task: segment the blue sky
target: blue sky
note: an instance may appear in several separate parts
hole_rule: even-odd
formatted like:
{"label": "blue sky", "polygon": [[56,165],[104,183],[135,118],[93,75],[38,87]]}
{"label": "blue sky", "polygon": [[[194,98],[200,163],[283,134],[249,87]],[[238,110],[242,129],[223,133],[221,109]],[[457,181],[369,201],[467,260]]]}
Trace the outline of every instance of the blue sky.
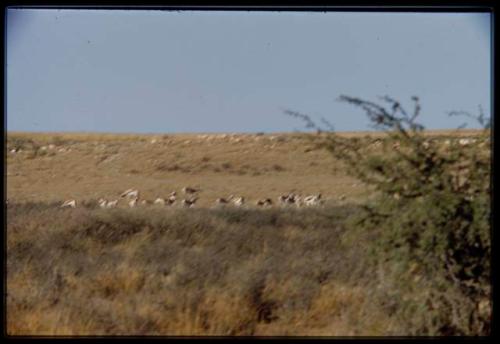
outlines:
{"label": "blue sky", "polygon": [[8,131],[78,131],[164,133],[189,132],[284,132],[304,129],[302,122],[282,114],[285,108],[308,114],[314,119],[326,118],[340,131],[368,130],[370,122],[361,110],[336,100],[341,93],[377,101],[377,96],[390,95],[411,107],[411,95],[419,96],[422,108],[421,123],[430,129],[455,128],[465,121],[472,127],[476,125],[461,118],[448,117],[446,111],[463,110],[477,114],[479,105],[490,115],[491,80],[490,13],[285,12],[161,11],[8,9],[6,32],[6,126]]}

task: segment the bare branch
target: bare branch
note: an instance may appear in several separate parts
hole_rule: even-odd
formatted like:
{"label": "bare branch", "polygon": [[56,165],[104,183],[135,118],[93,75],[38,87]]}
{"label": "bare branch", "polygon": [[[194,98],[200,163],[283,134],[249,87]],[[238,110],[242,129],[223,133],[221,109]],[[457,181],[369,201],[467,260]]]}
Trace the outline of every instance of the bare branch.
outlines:
{"label": "bare branch", "polygon": [[411,99],[413,100],[415,104],[414,107],[414,112],[411,118],[410,117],[410,122],[414,123],[415,120],[418,116],[420,112],[421,108],[420,104],[419,103],[419,99],[417,96],[413,96]]}
{"label": "bare branch", "polygon": [[334,132],[335,130],[333,124],[323,117],[322,116],[321,121],[330,131]]}
{"label": "bare branch", "polygon": [[306,128],[316,129],[317,130],[321,131],[321,128],[307,115],[294,111],[286,109],[285,111],[284,109],[284,113],[292,117],[299,118],[305,122],[306,124]]}
{"label": "bare branch", "polygon": [[[450,111],[448,112],[448,116],[464,116],[473,119],[479,123],[485,130],[490,128],[491,122],[490,124],[491,118],[489,117],[485,117],[485,115],[482,107],[479,104],[479,115],[476,116],[466,111],[461,110],[457,111],[457,110]],[[463,128],[463,124],[458,128]]]}

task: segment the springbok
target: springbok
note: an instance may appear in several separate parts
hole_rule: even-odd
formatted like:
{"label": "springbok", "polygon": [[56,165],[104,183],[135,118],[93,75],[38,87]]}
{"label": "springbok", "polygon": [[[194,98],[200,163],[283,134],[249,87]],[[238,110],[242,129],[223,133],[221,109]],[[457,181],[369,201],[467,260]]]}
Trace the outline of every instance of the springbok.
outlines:
{"label": "springbok", "polygon": [[257,200],[256,203],[257,206],[264,206],[262,207],[268,206],[272,206],[272,200],[270,198],[266,198],[266,199]]}
{"label": "springbok", "polygon": [[167,200],[166,199],[166,204],[169,205],[173,205],[176,201],[176,194],[177,194],[174,190],[169,196]]}
{"label": "springbok", "polygon": [[183,199],[182,202],[182,206],[185,207],[189,208],[194,207],[195,204],[198,199],[199,198],[195,198],[191,199]]}
{"label": "springbok", "polygon": [[221,205],[219,206],[229,204],[230,200],[223,198],[217,198],[215,202],[216,204],[217,205]]}
{"label": "springbok", "polygon": [[72,199],[73,200],[68,200],[64,202],[61,206],[61,208],[63,207],[67,207],[76,208],[76,200]]}
{"label": "springbok", "polygon": [[280,195],[278,198],[278,203],[282,204],[280,205],[285,205],[288,197],[288,195]]}
{"label": "springbok", "polygon": [[106,208],[108,203],[105,199],[101,198],[98,201],[99,207],[102,208]]}
{"label": "springbok", "polygon": [[151,204],[151,201],[144,199],[142,200],[141,200],[139,204],[142,206],[145,206]]}
{"label": "springbok", "polygon": [[317,205],[322,203],[321,197],[321,193],[317,194],[319,195],[314,195],[308,196],[304,198],[304,203],[306,206],[310,206]]}
{"label": "springbok", "polygon": [[289,205],[294,204],[299,205],[300,201],[300,197],[299,196],[294,194],[295,193],[291,193],[287,195],[282,195],[278,197],[278,200],[281,205]]}
{"label": "springbok", "polygon": [[115,201],[107,201],[106,208],[115,208],[117,206],[118,202],[118,200],[113,200]]}
{"label": "springbok", "polygon": [[182,190],[183,193],[186,194],[194,194],[199,191],[202,191],[199,189],[197,189],[189,187],[184,187]]}
{"label": "springbok", "polygon": [[154,202],[154,204],[158,204],[159,205],[164,206],[166,203],[165,199],[161,198],[157,198]]}
{"label": "springbok", "polygon": [[233,202],[234,204],[235,205],[239,207],[244,205],[245,201],[245,198],[243,197],[236,197],[232,195],[229,198],[229,200]]}
{"label": "springbok", "polygon": [[119,196],[123,198],[124,197],[131,199],[135,198],[139,198],[139,191],[135,189],[129,189],[125,191]]}
{"label": "springbok", "polygon": [[129,200],[129,207],[136,207],[138,201],[138,197],[134,197],[130,202]]}
{"label": "springbok", "polygon": [[98,201],[100,208],[114,208],[117,206],[118,202],[118,200],[110,201],[108,201],[102,198],[101,197]]}

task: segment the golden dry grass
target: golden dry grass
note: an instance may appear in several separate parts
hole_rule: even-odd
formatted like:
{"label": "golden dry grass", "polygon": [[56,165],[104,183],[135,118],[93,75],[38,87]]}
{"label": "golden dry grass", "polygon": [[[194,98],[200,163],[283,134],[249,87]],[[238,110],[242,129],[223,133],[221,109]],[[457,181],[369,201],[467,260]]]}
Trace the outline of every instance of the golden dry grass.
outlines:
{"label": "golden dry grass", "polygon": [[[71,133],[7,133],[7,199],[15,201],[57,201],[74,198],[80,201],[95,200],[100,197],[115,199],[127,188],[138,188],[145,199],[153,200],[158,197],[165,197],[171,192],[188,185],[202,188],[198,206],[211,206],[217,197],[226,197],[232,194],[243,196],[253,201],[265,197],[271,197],[274,201],[281,194],[291,192],[306,194],[321,193],[328,199],[337,200],[344,194],[347,201],[359,200],[370,194],[370,190],[344,172],[341,165],[324,150],[311,150],[311,144],[299,134],[270,134],[262,135],[240,134],[190,134],[156,135]],[[10,153],[15,144],[31,139],[38,148],[28,145],[18,153]],[[364,136],[368,133],[341,133],[347,137]],[[459,135],[473,135],[475,131],[464,131]],[[446,131],[428,134],[445,135]]]}
{"label": "golden dry grass", "polygon": [[[355,203],[373,195],[371,190],[345,173],[341,165],[325,151],[311,149],[311,144],[300,134],[233,135],[223,134],[131,135],[78,133],[7,133],[7,197],[9,201],[7,224],[7,332],[12,335],[144,335],[373,336],[398,332],[397,322],[386,309],[379,307],[373,298],[372,271],[363,271],[368,238],[352,237],[343,230],[344,213],[355,211]],[[317,209],[270,209],[259,212],[251,209],[203,209],[168,211],[152,206],[145,209],[119,209],[105,210],[79,206],[75,209],[58,209],[59,202],[71,198],[87,202],[101,198],[115,199],[127,188],[138,188],[145,199],[153,200],[188,185],[202,188],[198,208],[211,207],[216,198],[232,194],[244,196],[251,201],[290,192],[305,194],[322,193],[327,200],[326,208]],[[363,136],[367,133],[342,133],[348,137]],[[450,132],[435,132],[430,135],[455,135]],[[475,135],[475,130],[456,135]],[[9,153],[12,148],[20,148],[21,152]]]}
{"label": "golden dry grass", "polygon": [[[352,332],[352,319],[340,327],[330,327],[337,322],[330,290],[338,288],[337,302],[350,303],[355,298],[360,305],[341,311],[356,312],[370,303],[363,293],[370,293],[370,289],[342,287],[352,284],[350,275],[362,266],[361,254],[342,245],[342,219],[352,211],[348,208],[251,210],[247,209],[181,209],[170,212],[154,209],[137,212],[133,209],[116,209],[110,212],[98,208],[62,209],[48,204],[8,204],[7,269],[7,330],[10,335],[190,335],[245,336],[312,335],[344,335]],[[334,264],[343,259],[342,265]]]}

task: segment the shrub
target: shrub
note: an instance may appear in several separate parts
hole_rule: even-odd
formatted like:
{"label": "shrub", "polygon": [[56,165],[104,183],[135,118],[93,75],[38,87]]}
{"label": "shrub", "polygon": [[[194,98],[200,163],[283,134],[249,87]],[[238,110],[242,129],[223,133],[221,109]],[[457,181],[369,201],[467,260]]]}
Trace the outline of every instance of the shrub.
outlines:
{"label": "shrub", "polygon": [[[398,303],[396,312],[401,321],[401,326],[414,335],[484,335],[489,333],[490,321],[489,299],[491,295],[490,284],[490,262],[491,256],[490,233],[490,159],[488,122],[482,113],[477,118],[484,128],[474,143],[462,146],[456,138],[448,145],[439,140],[431,140],[424,136],[424,127],[415,121],[420,112],[420,105],[417,97],[413,97],[414,109],[412,113],[407,112],[400,103],[389,97],[382,97],[383,105],[353,97],[341,96],[339,100],[362,108],[366,112],[374,127],[385,132],[386,136],[380,142],[380,149],[369,151],[366,139],[340,137],[333,130],[333,126],[323,119],[328,129],[324,135],[314,136],[316,148],[325,148],[346,166],[348,173],[375,188],[377,195],[375,200],[363,206],[364,212],[350,221],[356,231],[372,231],[375,239],[370,250],[380,276],[379,284],[390,287],[384,291],[387,297]],[[306,115],[287,110],[286,114],[305,120],[307,128],[316,128],[320,134],[326,130],[319,127]],[[450,115],[461,114],[453,111]]]}
{"label": "shrub", "polygon": [[62,136],[56,135],[52,137],[52,143],[56,146],[63,146],[70,143],[70,141],[61,137]]}

